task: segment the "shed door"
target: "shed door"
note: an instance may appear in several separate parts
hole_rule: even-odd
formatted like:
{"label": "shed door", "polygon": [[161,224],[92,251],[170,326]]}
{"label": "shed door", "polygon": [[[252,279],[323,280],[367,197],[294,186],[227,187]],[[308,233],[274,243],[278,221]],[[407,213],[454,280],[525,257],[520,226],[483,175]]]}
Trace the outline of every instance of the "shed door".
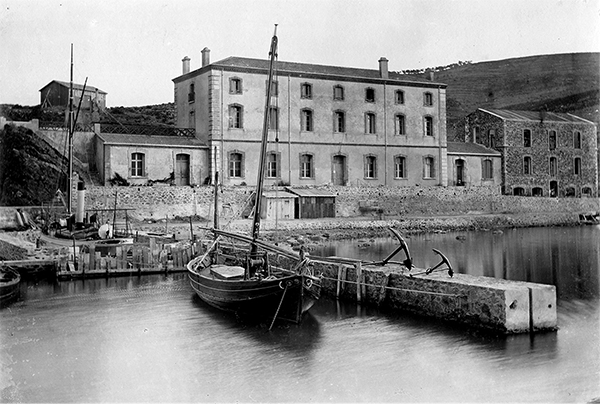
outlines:
{"label": "shed door", "polygon": [[345,180],[345,156],[339,155],[333,156],[332,173],[332,181],[334,185],[345,185],[346,181]]}
{"label": "shed door", "polygon": [[464,177],[464,160],[456,160],[456,185],[459,186],[463,186],[465,178]]}
{"label": "shed door", "polygon": [[175,180],[176,185],[180,186],[184,186],[189,185],[190,181],[190,175],[189,177],[190,169],[190,159],[188,154],[177,154],[176,157]]}

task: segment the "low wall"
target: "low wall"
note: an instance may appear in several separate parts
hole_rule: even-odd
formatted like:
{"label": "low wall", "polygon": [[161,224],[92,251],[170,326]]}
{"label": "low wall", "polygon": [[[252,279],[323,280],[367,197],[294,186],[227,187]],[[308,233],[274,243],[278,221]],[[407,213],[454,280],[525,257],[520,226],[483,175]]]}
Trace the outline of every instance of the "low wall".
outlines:
{"label": "low wall", "polygon": [[[336,195],[336,217],[349,217],[371,216],[379,210],[383,216],[400,217],[411,215],[457,215],[473,213],[572,213],[595,211],[600,210],[600,198],[569,198],[523,197],[501,195],[496,188],[481,187],[468,189],[463,187],[437,187],[425,188],[415,187],[395,188],[373,187],[318,187]],[[213,212],[214,189],[210,187],[187,187],[165,186],[141,187],[103,187],[91,186],[86,192],[86,208],[113,208],[115,204],[115,193],[117,193],[117,205],[121,208],[133,208],[137,217],[147,219],[161,219],[178,216],[200,216],[211,219]],[[255,188],[249,187],[220,187],[218,196],[221,214],[226,217],[232,216],[241,211]]]}

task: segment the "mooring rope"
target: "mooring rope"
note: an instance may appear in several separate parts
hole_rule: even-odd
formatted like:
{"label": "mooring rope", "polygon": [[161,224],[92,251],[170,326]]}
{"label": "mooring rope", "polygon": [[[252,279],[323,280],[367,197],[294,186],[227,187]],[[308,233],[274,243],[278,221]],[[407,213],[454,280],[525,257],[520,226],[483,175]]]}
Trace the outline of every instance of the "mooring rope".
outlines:
{"label": "mooring rope", "polygon": [[[392,290],[409,292],[425,294],[434,295],[454,297],[466,297],[466,295],[460,294],[453,294],[438,292],[423,291],[412,289],[402,288],[380,285],[364,283],[360,283],[361,285],[374,287],[379,288],[384,288],[388,290]],[[331,280],[331,281],[348,283],[352,284],[356,284],[358,282],[354,281],[342,280],[339,279],[322,276],[323,279]]]}

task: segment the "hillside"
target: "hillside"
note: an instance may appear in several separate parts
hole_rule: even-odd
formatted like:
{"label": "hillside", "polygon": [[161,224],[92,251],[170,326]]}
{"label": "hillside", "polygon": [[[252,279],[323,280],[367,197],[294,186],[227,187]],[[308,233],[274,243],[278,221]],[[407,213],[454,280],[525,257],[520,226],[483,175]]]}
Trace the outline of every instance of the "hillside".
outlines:
{"label": "hillside", "polygon": [[570,54],[544,55],[468,64],[454,66],[448,69],[435,72],[435,81],[447,83],[447,115],[449,140],[453,139],[456,131],[462,129],[462,118],[478,108],[496,108],[530,110],[546,109],[555,112],[568,112],[590,120],[598,124],[600,120],[599,108],[600,86],[600,53],[578,53]]}
{"label": "hillside", "polygon": [[51,201],[58,188],[64,190],[67,176],[64,174],[67,163],[66,159],[57,151],[32,131],[23,127],[17,127],[10,125],[6,125],[0,132],[0,206],[13,206],[40,205]]}

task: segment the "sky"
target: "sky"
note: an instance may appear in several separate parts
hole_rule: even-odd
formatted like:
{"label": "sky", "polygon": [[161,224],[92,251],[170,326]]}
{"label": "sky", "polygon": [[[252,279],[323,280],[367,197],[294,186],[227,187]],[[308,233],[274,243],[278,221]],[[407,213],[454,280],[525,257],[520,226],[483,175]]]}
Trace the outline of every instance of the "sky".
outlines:
{"label": "sky", "polygon": [[232,56],[267,59],[274,24],[278,24],[278,60],[283,61],[377,69],[380,57],[387,57],[391,71],[441,66],[461,61],[478,62],[544,54],[600,52],[600,0],[167,0],[0,0],[0,104],[39,105],[40,89],[53,80],[70,81],[71,45],[73,43],[73,78],[75,83],[83,84],[87,76],[89,85],[107,92],[107,106],[139,106],[172,102],[174,87],[172,79],[182,74],[182,58],[189,56],[192,70],[201,67],[201,49],[209,47],[211,63]]}

